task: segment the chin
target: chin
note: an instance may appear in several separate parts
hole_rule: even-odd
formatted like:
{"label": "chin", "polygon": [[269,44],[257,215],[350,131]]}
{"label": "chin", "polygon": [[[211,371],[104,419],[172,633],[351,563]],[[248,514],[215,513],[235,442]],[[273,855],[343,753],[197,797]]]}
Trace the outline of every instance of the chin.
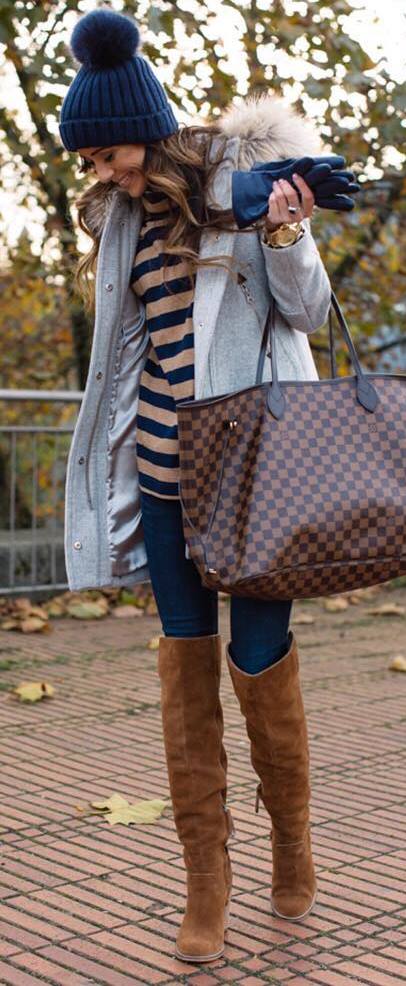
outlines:
{"label": "chin", "polygon": [[146,185],[146,181],[140,181],[137,177],[127,188],[126,190],[131,197],[137,198],[141,197],[145,189]]}

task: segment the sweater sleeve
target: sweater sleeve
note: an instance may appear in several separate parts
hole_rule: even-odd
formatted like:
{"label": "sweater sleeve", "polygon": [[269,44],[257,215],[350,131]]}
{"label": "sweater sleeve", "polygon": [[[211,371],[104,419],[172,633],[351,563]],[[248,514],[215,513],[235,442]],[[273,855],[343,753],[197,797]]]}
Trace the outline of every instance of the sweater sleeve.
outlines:
{"label": "sweater sleeve", "polygon": [[327,318],[331,296],[331,286],[330,281],[311,231],[309,218],[302,220],[305,230],[304,235],[293,245],[277,249],[264,243],[261,230],[259,235],[265,262],[269,286],[278,309],[291,327],[309,334],[324,324]]}

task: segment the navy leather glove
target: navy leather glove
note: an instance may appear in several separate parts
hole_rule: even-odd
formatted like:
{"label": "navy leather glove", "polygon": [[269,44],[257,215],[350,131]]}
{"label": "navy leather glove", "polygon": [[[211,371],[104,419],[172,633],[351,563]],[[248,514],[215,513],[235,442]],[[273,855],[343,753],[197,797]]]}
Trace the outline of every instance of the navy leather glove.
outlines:
{"label": "navy leather glove", "polygon": [[352,172],[342,170],[345,164],[345,158],[340,155],[328,155],[316,157],[307,157],[255,164],[250,171],[233,171],[232,176],[232,208],[238,227],[243,228],[253,223],[268,211],[268,200],[275,180],[285,178],[300,193],[293,180],[293,173],[300,174],[312,189],[315,199],[315,204],[322,208],[329,208],[341,211],[349,211],[355,206],[351,196],[357,193],[360,188]]}

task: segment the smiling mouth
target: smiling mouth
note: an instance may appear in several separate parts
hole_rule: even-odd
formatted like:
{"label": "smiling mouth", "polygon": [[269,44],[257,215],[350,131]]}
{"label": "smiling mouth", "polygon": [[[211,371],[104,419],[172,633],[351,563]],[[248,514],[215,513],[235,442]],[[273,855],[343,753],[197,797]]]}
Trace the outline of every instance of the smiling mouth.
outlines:
{"label": "smiling mouth", "polygon": [[118,183],[120,186],[125,187],[132,181],[133,176],[129,173],[126,174]]}

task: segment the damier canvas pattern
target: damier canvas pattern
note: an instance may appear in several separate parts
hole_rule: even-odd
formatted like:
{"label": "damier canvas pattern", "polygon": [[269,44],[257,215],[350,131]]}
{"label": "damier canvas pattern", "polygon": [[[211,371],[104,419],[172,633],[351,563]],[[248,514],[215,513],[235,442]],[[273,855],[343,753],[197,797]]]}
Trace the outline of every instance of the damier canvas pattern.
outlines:
{"label": "damier canvas pattern", "polygon": [[[406,573],[406,375],[368,374],[364,376],[374,385],[379,399],[375,412],[366,411],[356,398],[356,377],[314,381],[281,381],[286,403],[284,416],[278,422],[267,409],[268,382],[221,398],[186,402],[178,408],[181,495],[184,507],[184,534],[205,586],[235,595],[285,599],[325,596],[385,581]],[[219,483],[224,449],[224,474]]]}

